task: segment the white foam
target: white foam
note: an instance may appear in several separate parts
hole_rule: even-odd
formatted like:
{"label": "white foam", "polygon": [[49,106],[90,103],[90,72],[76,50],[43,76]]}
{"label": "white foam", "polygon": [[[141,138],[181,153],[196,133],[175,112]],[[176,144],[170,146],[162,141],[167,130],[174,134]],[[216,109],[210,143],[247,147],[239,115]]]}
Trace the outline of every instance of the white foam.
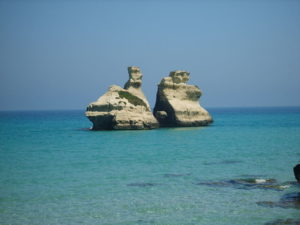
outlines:
{"label": "white foam", "polygon": [[290,187],[290,185],[283,185],[279,186],[281,189],[285,189]]}
{"label": "white foam", "polygon": [[265,179],[255,179],[255,183],[264,183],[268,180]]}

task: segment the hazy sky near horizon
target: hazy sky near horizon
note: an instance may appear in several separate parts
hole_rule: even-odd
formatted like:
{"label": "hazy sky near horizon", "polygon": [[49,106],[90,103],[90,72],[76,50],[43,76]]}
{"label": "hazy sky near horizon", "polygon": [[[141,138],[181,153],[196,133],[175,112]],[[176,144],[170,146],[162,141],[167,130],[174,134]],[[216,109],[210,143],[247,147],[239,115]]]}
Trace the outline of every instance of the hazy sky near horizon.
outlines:
{"label": "hazy sky near horizon", "polygon": [[104,1],[12,1],[0,0],[0,110],[61,109],[84,109],[90,103],[106,92],[109,86],[113,84],[123,86],[128,79],[127,66],[134,65],[139,66],[143,73],[143,90],[154,108],[157,85],[162,78],[174,70],[186,70],[191,72],[189,84],[197,84],[204,93],[200,100],[203,107],[280,106],[300,106],[300,0],[258,0],[248,1],[244,0],[182,1],[160,0],[148,1],[144,0]]}

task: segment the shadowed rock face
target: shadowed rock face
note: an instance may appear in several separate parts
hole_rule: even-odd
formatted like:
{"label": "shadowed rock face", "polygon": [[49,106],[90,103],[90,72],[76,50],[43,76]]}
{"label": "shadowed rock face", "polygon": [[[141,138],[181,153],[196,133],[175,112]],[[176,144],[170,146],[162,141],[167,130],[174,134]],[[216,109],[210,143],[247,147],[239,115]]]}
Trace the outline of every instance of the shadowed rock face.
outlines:
{"label": "shadowed rock face", "polygon": [[142,81],[142,75],[138,67],[128,67],[129,79],[125,85],[124,89],[115,85],[111,86],[108,91],[95,102],[89,104],[86,111],[86,115],[93,124],[93,130],[108,130],[149,129],[156,128],[159,126],[150,109],[149,104],[141,89]]}
{"label": "shadowed rock face", "polygon": [[298,182],[300,183],[300,164],[297,165],[293,168],[294,174],[295,177]]}
{"label": "shadowed rock face", "polygon": [[189,80],[189,73],[185,71],[172,71],[168,77],[163,78],[158,86],[157,96],[156,97],[156,102],[154,110],[154,114],[161,126],[170,127],[184,127],[199,126],[203,126],[207,125],[213,121],[211,116],[209,114],[204,108],[200,106],[199,99],[202,93],[198,87],[194,85],[189,85],[185,83]]}

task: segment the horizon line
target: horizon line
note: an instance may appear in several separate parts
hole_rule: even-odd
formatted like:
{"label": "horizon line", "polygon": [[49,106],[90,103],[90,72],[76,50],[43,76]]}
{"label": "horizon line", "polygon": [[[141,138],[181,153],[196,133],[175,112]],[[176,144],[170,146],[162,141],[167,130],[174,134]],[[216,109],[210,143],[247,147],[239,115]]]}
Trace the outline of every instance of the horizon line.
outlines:
{"label": "horizon line", "polygon": [[[215,106],[205,107],[205,109],[213,109],[232,109],[255,108],[300,108],[300,105],[290,105],[288,106]],[[13,112],[38,111],[86,111],[86,109],[75,108],[71,109],[73,108],[69,109],[3,109],[5,110],[0,109],[0,112]],[[153,108],[150,109],[153,111]]]}

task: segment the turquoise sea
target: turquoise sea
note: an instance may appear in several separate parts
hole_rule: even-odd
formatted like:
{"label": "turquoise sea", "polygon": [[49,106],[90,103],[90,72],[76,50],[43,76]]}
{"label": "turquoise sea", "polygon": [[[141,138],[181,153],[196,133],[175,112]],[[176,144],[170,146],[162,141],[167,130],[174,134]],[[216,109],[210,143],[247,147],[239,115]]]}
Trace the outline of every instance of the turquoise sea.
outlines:
{"label": "turquoise sea", "polygon": [[[300,220],[300,209],[294,204],[279,204],[282,199],[292,193],[300,193],[300,186],[290,182],[295,180],[292,169],[300,161],[300,108],[237,108],[209,109],[215,120],[211,126],[198,128],[170,128],[142,131],[90,131],[91,124],[84,115],[84,111],[44,111],[0,112],[0,224],[5,225],[29,224],[33,225],[56,224],[109,224],[113,225],[146,224],[177,225],[194,224],[215,225],[280,224],[274,222]],[[277,179],[266,185],[255,185],[247,183],[247,179]]]}

